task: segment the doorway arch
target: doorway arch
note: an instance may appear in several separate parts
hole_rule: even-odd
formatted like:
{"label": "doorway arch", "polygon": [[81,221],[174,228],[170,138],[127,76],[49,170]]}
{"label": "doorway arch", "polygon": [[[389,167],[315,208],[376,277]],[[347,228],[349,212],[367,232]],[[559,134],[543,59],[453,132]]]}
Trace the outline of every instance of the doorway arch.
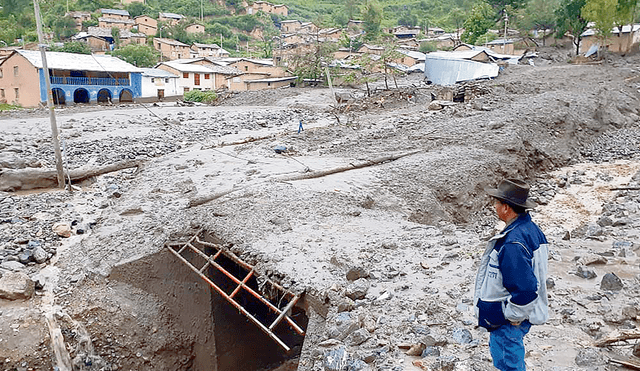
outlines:
{"label": "doorway arch", "polygon": [[98,91],[97,100],[98,103],[111,103],[112,99],[112,95],[110,90],[108,89],[102,89]]}
{"label": "doorway arch", "polygon": [[74,91],[74,103],[84,103],[86,104],[90,103],[89,92],[85,89],[81,88]]}
{"label": "doorway arch", "polygon": [[133,101],[133,96],[130,90],[127,89],[123,89],[120,93],[119,100],[119,102],[124,103],[132,103]]}
{"label": "doorway arch", "polygon": [[52,99],[54,104],[57,105],[65,105],[66,103],[66,97],[65,93],[62,89],[58,88],[53,88],[52,91]]}

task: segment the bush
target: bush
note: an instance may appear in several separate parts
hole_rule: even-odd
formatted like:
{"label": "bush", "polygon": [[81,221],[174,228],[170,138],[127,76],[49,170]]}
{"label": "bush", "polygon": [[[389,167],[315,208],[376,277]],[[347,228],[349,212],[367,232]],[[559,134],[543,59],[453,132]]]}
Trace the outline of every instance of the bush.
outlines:
{"label": "bush", "polygon": [[214,102],[217,98],[217,94],[213,91],[193,90],[185,93],[183,97],[184,101],[194,102],[198,102],[210,104]]}
{"label": "bush", "polygon": [[420,44],[419,51],[423,53],[425,53],[434,52],[438,50],[436,43],[432,42],[424,42]]}

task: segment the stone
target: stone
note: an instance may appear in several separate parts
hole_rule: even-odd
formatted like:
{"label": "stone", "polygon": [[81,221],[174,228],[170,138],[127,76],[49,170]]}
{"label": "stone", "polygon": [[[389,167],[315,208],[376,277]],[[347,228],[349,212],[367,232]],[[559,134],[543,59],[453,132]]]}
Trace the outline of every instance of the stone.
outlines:
{"label": "stone", "polygon": [[609,226],[613,225],[613,220],[608,216],[603,216],[598,219],[597,224],[602,227]]}
{"label": "stone", "polygon": [[631,249],[633,246],[633,242],[627,241],[614,241],[612,245],[613,248],[616,249]]}
{"label": "stone", "polygon": [[407,350],[406,354],[410,356],[417,356],[421,355],[424,351],[426,347],[426,345],[422,343],[412,344],[409,350]]}
{"label": "stone", "polygon": [[349,345],[353,346],[357,346],[363,343],[368,340],[370,336],[368,331],[364,328],[360,328],[349,335],[348,342]]}
{"label": "stone", "polygon": [[348,354],[344,346],[340,347],[325,353],[323,359],[324,371],[343,371],[347,363],[348,358]]}
{"label": "stone", "polygon": [[25,268],[24,264],[21,263],[17,261],[6,261],[0,264],[0,268],[2,268],[11,271],[17,271],[21,270]]}
{"label": "stone", "polygon": [[355,266],[350,268],[346,275],[347,280],[351,281],[355,281],[361,278],[366,278],[370,275],[369,274],[363,267],[359,266]]}
{"label": "stone", "polygon": [[429,346],[425,348],[421,355],[421,357],[436,357],[440,356],[440,348],[436,346]]}
{"label": "stone", "polygon": [[33,251],[29,249],[25,249],[19,254],[18,255],[18,261],[23,264],[27,264],[33,260]]}
{"label": "stone", "polygon": [[549,277],[548,277],[546,281],[546,286],[548,290],[553,289],[555,286],[555,282],[553,278]]}
{"label": "stone", "polygon": [[632,353],[635,357],[639,357],[640,359],[640,343],[636,343],[633,348]]}
{"label": "stone", "polygon": [[370,283],[364,278],[360,278],[349,285],[346,289],[346,296],[353,300],[364,299],[370,287]]}
{"label": "stone", "polygon": [[569,231],[565,231],[565,233],[562,238],[562,240],[569,241],[571,238],[571,233]]}
{"label": "stone", "polygon": [[358,320],[349,312],[343,312],[336,315],[335,319],[333,320],[334,326],[329,327],[327,331],[329,337],[334,339],[343,340],[353,332],[360,328]]}
{"label": "stone", "polygon": [[471,333],[468,329],[462,328],[457,328],[453,330],[452,334],[452,338],[456,343],[461,344],[468,344],[472,342],[473,338]]}
{"label": "stone", "polygon": [[58,236],[62,237],[67,238],[71,236],[71,226],[67,223],[55,223],[52,227],[53,232],[55,232]]}
{"label": "stone", "polygon": [[355,302],[349,298],[344,297],[346,298],[342,298],[338,304],[337,309],[338,312],[347,312],[353,310],[355,307]]}
{"label": "stone", "polygon": [[600,286],[600,289],[604,291],[617,291],[621,290],[624,286],[620,278],[614,273],[608,273],[603,276]]}
{"label": "stone", "polygon": [[42,247],[38,246],[33,251],[33,259],[37,262],[35,263],[41,264],[47,261],[48,259],[48,254]]}
{"label": "stone", "polygon": [[579,366],[586,367],[590,367],[604,365],[606,361],[604,356],[597,349],[593,348],[582,348],[578,353],[575,359],[575,363]]}
{"label": "stone", "polygon": [[0,277],[0,298],[10,300],[30,299],[33,295],[35,290],[35,284],[25,273],[19,272],[9,272]]}
{"label": "stone", "polygon": [[594,270],[591,269],[581,265],[580,264],[577,268],[576,276],[584,278],[587,279],[592,279],[597,277],[597,275]]}
{"label": "stone", "polygon": [[578,262],[583,265],[587,266],[590,265],[596,265],[605,264],[609,261],[603,256],[596,254],[589,254],[579,258]]}
{"label": "stone", "polygon": [[434,111],[438,110],[442,110],[443,108],[443,106],[437,101],[431,101],[428,107],[428,110]]}

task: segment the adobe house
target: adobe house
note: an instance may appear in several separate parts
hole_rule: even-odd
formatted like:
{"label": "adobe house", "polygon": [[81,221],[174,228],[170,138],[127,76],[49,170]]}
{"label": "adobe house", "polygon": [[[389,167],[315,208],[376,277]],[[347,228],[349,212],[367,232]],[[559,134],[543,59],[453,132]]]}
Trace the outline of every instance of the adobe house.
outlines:
{"label": "adobe house", "polygon": [[195,23],[186,27],[185,30],[188,34],[204,34],[205,32],[205,26]]}
{"label": "adobe house", "polygon": [[347,24],[347,28],[353,30],[362,30],[363,28],[363,21],[359,20],[349,20],[349,22]]}
{"label": "adobe house", "polygon": [[191,53],[189,45],[188,45],[176,40],[161,38],[154,38],[153,41],[154,48],[160,52],[163,58],[168,60],[172,60],[190,57]]}
{"label": "adobe house", "polygon": [[299,32],[310,33],[308,34],[313,34],[317,33],[319,29],[314,23],[310,22],[303,22],[301,25]]}
{"label": "adobe house", "polygon": [[269,77],[283,77],[287,75],[285,69],[274,65],[273,60],[250,59],[244,58],[229,58],[223,61],[227,62],[229,66],[237,69],[246,74],[258,73],[263,74]]}
{"label": "adobe house", "polygon": [[282,4],[276,4],[278,5],[274,5],[272,9],[272,13],[275,14],[283,16],[288,16],[288,8],[286,5]]}
{"label": "adobe house", "polygon": [[417,51],[406,50],[402,49],[398,49],[397,52],[403,56],[393,61],[396,63],[402,64],[409,67],[413,66],[419,63],[425,63],[425,54]]}
{"label": "adobe house", "polygon": [[151,102],[155,101],[169,99],[181,96],[178,92],[178,82],[179,76],[165,70],[156,68],[142,68],[141,101],[146,101]]}
{"label": "adobe house", "polygon": [[115,9],[100,9],[100,14],[101,12],[102,17],[109,18],[124,20],[130,20],[131,18],[129,12],[125,10]]}
{"label": "adobe house", "polygon": [[298,31],[301,27],[302,23],[300,21],[296,20],[283,20],[285,21],[281,21],[281,32],[286,33],[294,33]]}
{"label": "adobe house", "polygon": [[[91,55],[55,52],[47,52],[47,62],[50,72],[51,92],[55,104],[84,103],[131,102],[141,96],[141,70],[134,66],[115,57],[102,55]],[[25,107],[35,107],[46,104],[47,96],[45,77],[42,66],[41,51],[17,50],[6,59],[0,63],[0,100]]]}
{"label": "adobe house", "polygon": [[622,33],[617,26],[613,28],[609,37],[604,40],[602,38],[598,37],[595,31],[591,29],[586,31],[582,35],[582,40],[580,46],[580,53],[586,53],[593,45],[598,44],[606,48],[610,51],[616,53],[627,53],[635,48],[637,51],[637,47],[640,42],[640,24],[635,24],[633,25],[626,25],[622,27]]}
{"label": "adobe house", "polygon": [[166,22],[173,26],[177,24],[184,18],[186,18],[184,16],[180,14],[172,13],[160,12],[159,15],[158,21]]}
{"label": "adobe house", "polygon": [[91,19],[91,13],[82,11],[72,11],[64,15],[73,18],[76,25],[76,30],[81,31],[83,22],[87,21]]}
{"label": "adobe house", "polygon": [[251,6],[247,6],[246,10],[247,14],[255,14],[259,11],[270,14],[276,14],[284,16],[288,16],[288,7],[283,4],[275,5],[271,3],[263,1],[256,1]]}
{"label": "adobe house", "polygon": [[381,55],[385,52],[383,47],[367,44],[363,44],[357,51],[359,53],[364,54],[368,54]]}
{"label": "adobe house", "polygon": [[158,26],[158,21],[150,16],[145,15],[141,15],[134,18],[134,22],[138,29],[138,32],[142,33],[148,36],[155,36],[157,32]]}
{"label": "adobe house", "polygon": [[[106,51],[113,50],[115,47],[115,40],[112,34],[112,30],[110,28],[96,27],[89,27],[87,32],[81,32],[71,38],[74,40],[80,41],[88,43],[92,51],[98,53],[102,53]],[[120,46],[123,46],[131,44],[137,44],[142,45],[146,44],[146,35],[142,33],[135,33],[128,30],[122,29],[119,33]]]}
{"label": "adobe house", "polygon": [[513,55],[515,51],[514,42],[512,39],[497,39],[492,41],[485,44],[485,46],[496,53],[500,54]]}
{"label": "adobe house", "polygon": [[98,20],[98,26],[104,28],[109,28],[116,27],[120,29],[124,29],[129,30],[134,27],[135,23],[133,20],[127,19],[121,19],[101,17]]}
{"label": "adobe house", "polygon": [[194,64],[204,66],[210,69],[213,74],[213,81],[215,89],[225,87],[227,78],[235,76],[244,75],[241,71],[233,67],[230,67],[228,62],[225,62],[220,60],[207,57],[197,57],[199,58],[183,59],[174,61],[172,62],[187,64]]}
{"label": "adobe house", "polygon": [[194,42],[190,47],[191,51],[191,58],[204,57],[225,57],[229,56],[229,52],[226,51],[216,44],[206,44],[198,43]]}
{"label": "adobe house", "polygon": [[274,89],[293,85],[297,79],[297,76],[290,76],[288,77],[269,78],[259,79],[251,79],[243,81],[244,87],[244,91],[254,91],[259,90]]}
{"label": "adobe house", "polygon": [[339,28],[330,28],[328,29],[322,29],[318,31],[318,36],[322,39],[326,41],[338,41],[341,37],[343,33],[343,30]]}
{"label": "adobe house", "polygon": [[82,42],[87,44],[93,53],[99,54],[103,54],[107,51],[111,50],[110,42],[104,38],[98,36],[92,35],[86,32],[82,32],[78,34],[73,36],[72,35],[72,40]]}
{"label": "adobe house", "polygon": [[216,89],[215,82],[212,69],[202,65],[190,63],[181,63],[177,61],[169,61],[167,62],[162,62],[155,66],[155,68],[169,72],[178,76],[177,86],[177,93],[180,95],[192,90],[202,90],[204,91]]}

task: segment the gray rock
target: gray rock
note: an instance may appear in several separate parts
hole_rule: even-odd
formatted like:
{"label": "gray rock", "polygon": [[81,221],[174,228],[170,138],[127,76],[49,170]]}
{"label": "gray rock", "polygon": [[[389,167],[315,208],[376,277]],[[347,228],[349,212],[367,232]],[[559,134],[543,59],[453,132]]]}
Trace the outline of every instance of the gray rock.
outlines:
{"label": "gray rock", "polygon": [[370,275],[369,274],[363,267],[359,266],[355,266],[350,268],[346,275],[347,280],[352,281],[358,280],[358,279],[362,278],[366,278]]}
{"label": "gray rock", "polygon": [[355,302],[349,298],[344,297],[346,298],[342,298],[337,307],[337,311],[340,313],[341,312],[347,312],[353,310],[355,307]]}
{"label": "gray rock", "polygon": [[609,226],[613,225],[613,220],[608,216],[603,216],[598,219],[597,224],[602,227]]}
{"label": "gray rock", "polygon": [[421,357],[436,357],[440,356],[441,352],[440,353],[440,348],[436,346],[427,346],[423,352],[422,351]]}
{"label": "gray rock", "polygon": [[553,278],[549,277],[548,277],[546,281],[546,286],[549,290],[554,288],[555,286],[555,282]]}
{"label": "gray rock", "polygon": [[352,333],[349,337],[348,342],[348,344],[353,346],[357,346],[363,343],[368,340],[370,336],[368,331],[364,328],[360,328]]}
{"label": "gray rock", "polygon": [[327,331],[327,335],[331,338],[341,340],[343,340],[353,332],[360,328],[359,321],[349,312],[342,312],[337,315],[333,321],[334,325],[329,327]]}
{"label": "gray rock", "polygon": [[600,353],[598,349],[592,348],[582,348],[578,353],[575,359],[575,363],[579,366],[588,367],[603,365],[605,364],[605,357]]}
{"label": "gray rock", "polygon": [[48,254],[42,247],[38,246],[33,250],[33,258],[38,264],[42,264],[48,260]]}
{"label": "gray rock", "polygon": [[339,347],[339,348],[326,352],[323,358],[324,371],[343,371],[347,363],[348,359],[348,354],[344,346]]}
{"label": "gray rock", "polygon": [[468,329],[462,328],[457,328],[453,330],[452,334],[452,338],[456,343],[461,344],[468,344],[472,342],[473,338],[471,333]]}
{"label": "gray rock", "polygon": [[581,265],[580,264],[577,268],[576,276],[584,278],[587,279],[592,279],[597,277],[597,275],[594,270],[591,269]]}
{"label": "gray rock", "polygon": [[353,300],[364,299],[370,287],[370,284],[365,278],[361,278],[347,286],[345,295]]}
{"label": "gray rock", "polygon": [[23,264],[17,261],[6,261],[0,264],[0,268],[2,268],[11,271],[16,271],[24,269],[25,267]]}
{"label": "gray rock", "polygon": [[33,251],[29,249],[26,249],[19,254],[18,255],[18,261],[23,264],[27,264],[32,261],[33,261]]}
{"label": "gray rock", "polygon": [[10,300],[30,299],[33,295],[35,290],[35,284],[25,273],[19,272],[9,272],[0,277],[0,298]]}
{"label": "gray rock", "polygon": [[600,289],[604,291],[619,291],[624,287],[623,283],[619,277],[613,273],[608,273],[603,276],[600,286]]}
{"label": "gray rock", "polygon": [[616,249],[631,249],[633,246],[633,242],[627,241],[615,241],[614,243],[613,241],[612,247]]}

